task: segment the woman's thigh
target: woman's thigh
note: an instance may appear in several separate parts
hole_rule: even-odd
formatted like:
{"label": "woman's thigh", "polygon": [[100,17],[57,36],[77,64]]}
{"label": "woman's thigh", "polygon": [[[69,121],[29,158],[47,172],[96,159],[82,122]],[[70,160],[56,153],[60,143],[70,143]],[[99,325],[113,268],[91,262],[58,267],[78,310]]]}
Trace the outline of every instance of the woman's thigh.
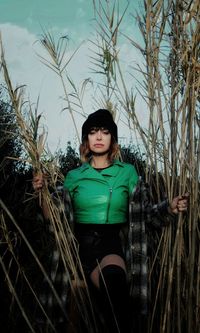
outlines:
{"label": "woman's thigh", "polygon": [[124,269],[125,272],[126,270],[126,268],[125,263],[123,258],[118,255],[114,254],[109,254],[104,257],[99,264],[92,272],[90,276],[90,278],[93,284],[98,288],[99,288],[99,277],[101,270],[102,269],[107,266],[110,265],[116,265]]}

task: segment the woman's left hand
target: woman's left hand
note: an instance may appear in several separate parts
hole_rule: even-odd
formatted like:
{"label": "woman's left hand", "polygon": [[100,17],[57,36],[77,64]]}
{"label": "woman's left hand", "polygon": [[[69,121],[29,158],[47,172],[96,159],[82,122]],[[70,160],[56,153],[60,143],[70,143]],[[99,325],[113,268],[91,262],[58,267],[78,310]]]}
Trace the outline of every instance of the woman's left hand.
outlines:
{"label": "woman's left hand", "polygon": [[170,213],[174,214],[178,214],[179,212],[183,212],[187,211],[188,205],[189,193],[186,193],[181,196],[178,196],[172,199],[171,204],[170,202],[169,209]]}

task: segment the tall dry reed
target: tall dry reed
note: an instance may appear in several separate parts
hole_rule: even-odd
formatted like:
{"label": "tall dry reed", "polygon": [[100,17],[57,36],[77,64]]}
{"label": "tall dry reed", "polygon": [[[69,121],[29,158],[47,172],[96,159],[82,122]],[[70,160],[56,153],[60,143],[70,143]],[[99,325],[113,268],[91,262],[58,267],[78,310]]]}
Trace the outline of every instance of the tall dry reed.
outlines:
{"label": "tall dry reed", "polygon": [[[37,114],[37,109],[33,113],[30,103],[24,102],[24,87],[13,87],[6,62],[4,52],[2,40],[0,40],[1,62],[1,66],[5,82],[9,95],[12,107],[16,115],[16,121],[18,126],[26,157],[25,161],[31,165],[35,174],[42,173],[47,175],[43,189],[38,193],[32,193],[30,200],[38,200],[38,208],[43,206],[47,207],[49,218],[49,227],[55,239],[55,249],[62,262],[64,268],[65,280],[65,293],[68,293],[67,297],[74,299],[74,305],[78,310],[79,314],[89,331],[95,330],[95,322],[91,303],[86,281],[79,258],[78,251],[78,245],[75,238],[66,216],[62,198],[58,195],[57,184],[63,181],[63,175],[60,175],[58,168],[54,160],[48,163],[45,161],[48,154],[45,149],[45,145],[46,133],[40,129],[39,122],[41,116]],[[54,287],[51,276],[46,271],[31,246],[23,232],[2,201],[1,206],[3,214],[1,222],[6,226],[4,222],[4,216],[7,216],[16,228],[26,245],[27,249],[38,266],[49,286],[49,287],[68,322],[72,331],[74,330],[77,323],[72,323],[67,312],[62,303],[62,296],[58,295]],[[19,275],[23,275],[24,280],[38,305],[45,316],[48,323],[46,330],[50,332],[55,330],[54,325],[42,305],[39,297],[31,287],[31,283],[26,275],[21,269],[20,264],[11,245],[13,244],[9,238],[9,233],[4,227],[4,234],[8,247],[11,247],[11,254],[19,270]],[[25,319],[30,330],[35,333],[33,318],[29,318],[26,310],[23,306],[23,302],[17,294],[2,257],[1,258],[1,265],[6,277],[6,280],[10,291],[18,305]],[[49,190],[49,185],[53,189],[57,197],[57,205]]]}
{"label": "tall dry reed", "polygon": [[[99,74],[98,94],[95,100],[97,104],[110,110],[118,121],[122,114],[126,116],[130,129],[141,141],[146,154],[147,164],[146,179],[154,190],[152,194],[159,201],[166,195],[170,200],[174,196],[189,191],[190,195],[188,214],[179,214],[170,225],[157,234],[153,240],[155,248],[149,259],[149,290],[151,290],[149,311],[148,332],[199,332],[200,284],[200,278],[199,205],[199,165],[200,161],[199,108],[200,77],[199,54],[199,11],[199,1],[160,0],[156,1],[144,0],[142,13],[131,13],[138,23],[142,40],[140,45],[134,39],[134,30],[132,35],[125,35],[119,30],[128,12],[128,6],[120,13],[120,1],[114,1],[106,2],[93,0],[96,27],[95,38],[91,38],[91,66],[96,78]],[[65,60],[66,40],[61,38],[57,44],[49,33],[44,33],[41,42],[48,54],[47,59],[41,58],[43,62],[57,73],[62,83],[66,108],[70,112],[78,137],[78,132],[73,114],[78,108],[84,117],[85,113],[81,106],[77,88],[66,69],[69,59]],[[74,267],[73,274],[76,280],[77,272],[70,253],[76,250],[75,241],[66,222],[63,226],[49,194],[47,187],[42,195],[48,204],[51,215],[51,220],[57,244],[66,269]],[[126,80],[123,70],[123,63],[120,52],[120,38],[124,38],[131,48],[137,48],[141,54],[144,65],[139,64],[129,71],[132,78],[142,75],[142,80],[137,81],[137,90],[146,104],[145,110],[148,126],[144,129],[137,110],[137,97],[134,93],[134,87]],[[20,125],[20,112],[22,105],[22,92],[20,88],[13,90],[3,55],[2,62],[5,78],[15,110],[19,113],[19,126],[23,129],[24,125]],[[29,137],[25,139],[26,150],[30,152],[33,164],[37,170],[41,169],[41,153],[36,144],[30,149],[33,136],[32,132]],[[84,308],[84,301],[81,294],[77,299],[78,304]],[[52,184],[55,184],[55,173],[50,172]],[[73,94],[66,88],[68,85],[73,89]],[[76,98],[77,105],[72,101],[71,96]],[[42,133],[41,142],[45,138]]]}
{"label": "tall dry reed", "polygon": [[188,215],[180,214],[176,221],[162,231],[162,235],[156,245],[158,250],[154,252],[156,257],[150,257],[150,290],[155,290],[154,277],[157,271],[157,292],[152,292],[148,331],[171,332],[199,332],[199,298],[200,294],[199,275],[199,262],[200,258],[199,235],[199,148],[200,141],[199,126],[199,94],[200,90],[199,61],[199,52],[200,6],[198,1],[150,1],[143,1],[143,13],[131,13],[137,20],[143,42],[139,45],[132,36],[124,36],[129,43],[131,47],[137,48],[141,53],[144,65],[139,64],[130,70],[131,77],[137,77],[137,73],[142,76],[137,90],[146,102],[146,119],[149,119],[148,128],[144,128],[138,116],[136,99],[132,92],[134,88],[124,79],[122,62],[120,58],[120,44],[118,40],[121,25],[124,13],[120,16],[118,10],[120,2],[115,1],[105,4],[101,1],[95,1],[95,12],[97,37],[93,44],[96,48],[93,53],[92,64],[94,72],[101,74],[100,85],[105,86],[106,94],[102,94],[103,104],[117,105],[118,111],[122,113],[126,112],[127,118],[133,120],[130,125],[141,139],[146,152],[147,162],[146,179],[156,191],[156,196],[159,201],[165,194],[170,199],[176,195],[181,195],[188,191],[190,195]]}

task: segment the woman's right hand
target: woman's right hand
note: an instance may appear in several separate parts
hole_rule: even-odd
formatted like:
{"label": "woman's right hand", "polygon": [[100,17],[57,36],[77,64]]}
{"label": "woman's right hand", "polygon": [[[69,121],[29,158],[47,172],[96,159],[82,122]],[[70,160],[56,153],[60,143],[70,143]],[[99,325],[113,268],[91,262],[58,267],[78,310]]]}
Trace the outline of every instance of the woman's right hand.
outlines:
{"label": "woman's right hand", "polygon": [[[43,187],[45,182],[46,176],[44,173],[35,173],[34,175],[33,173],[33,178],[32,183],[34,191],[37,192],[41,191]],[[45,219],[48,220],[50,215],[49,213],[49,209],[47,205],[46,200],[45,202],[39,192],[39,204],[42,208]]]}
{"label": "woman's right hand", "polygon": [[37,173],[39,174],[34,174],[33,177],[32,183],[34,191],[37,192],[41,190],[43,188],[44,184],[44,174],[40,173],[41,174]]}

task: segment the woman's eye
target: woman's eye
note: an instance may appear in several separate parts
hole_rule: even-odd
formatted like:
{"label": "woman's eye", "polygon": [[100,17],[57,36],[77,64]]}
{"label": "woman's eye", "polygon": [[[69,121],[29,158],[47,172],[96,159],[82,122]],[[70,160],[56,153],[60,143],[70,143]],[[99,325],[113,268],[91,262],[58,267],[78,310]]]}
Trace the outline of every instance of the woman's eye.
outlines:
{"label": "woman's eye", "polygon": [[91,128],[89,132],[89,134],[93,135],[94,134],[98,132],[100,129],[101,133],[102,133],[106,135],[110,133],[108,129],[104,128],[100,128],[96,127],[98,128],[93,127],[95,128]]}
{"label": "woman's eye", "polygon": [[109,134],[110,133],[109,130],[105,129],[102,130],[103,134]]}
{"label": "woman's eye", "polygon": [[95,134],[96,132],[96,130],[92,129],[89,131],[89,134]]}

